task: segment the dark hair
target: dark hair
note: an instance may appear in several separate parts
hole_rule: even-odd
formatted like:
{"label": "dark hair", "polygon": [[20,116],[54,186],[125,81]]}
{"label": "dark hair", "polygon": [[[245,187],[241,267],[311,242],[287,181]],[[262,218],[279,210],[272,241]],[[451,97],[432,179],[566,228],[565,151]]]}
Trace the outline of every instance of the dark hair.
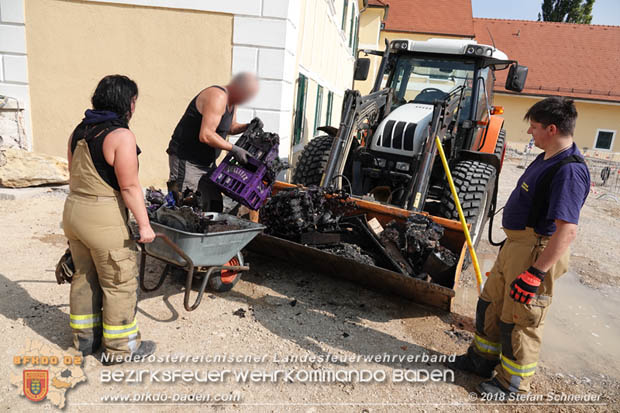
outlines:
{"label": "dark hair", "polygon": [[125,75],[109,75],[101,79],[96,88],[91,100],[94,110],[103,110],[115,112],[122,118],[129,120],[131,113],[131,102],[133,98],[138,96],[138,88],[136,83]]}
{"label": "dark hair", "polygon": [[578,114],[573,100],[562,97],[549,97],[534,104],[527,112],[524,117],[525,120],[529,120],[543,124],[546,127],[552,124],[556,126],[562,135],[573,135],[575,129],[576,121]]}

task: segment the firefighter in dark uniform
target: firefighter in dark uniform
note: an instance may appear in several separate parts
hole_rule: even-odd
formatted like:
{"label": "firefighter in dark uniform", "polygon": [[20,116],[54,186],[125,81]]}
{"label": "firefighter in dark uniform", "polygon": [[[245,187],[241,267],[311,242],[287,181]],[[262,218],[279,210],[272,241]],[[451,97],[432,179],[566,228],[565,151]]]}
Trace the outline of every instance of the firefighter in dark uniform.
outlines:
{"label": "firefighter in dark uniform", "polygon": [[476,332],[467,354],[457,357],[451,367],[477,374],[490,380],[478,385],[478,392],[493,395],[492,400],[509,400],[511,393],[527,393],[536,370],[541,346],[544,320],[552,300],[554,285],[568,269],[569,247],[576,236],[579,216],[590,189],[590,175],[583,158],[573,140],[577,111],[572,100],[552,96],[534,104],[524,116],[531,123],[527,133],[532,135],[536,146],[544,151],[528,167],[517,183],[504,208],[502,226],[507,236],[478,300],[476,314]]}
{"label": "firefighter in dark uniform", "polygon": [[121,362],[150,355],[156,349],[153,341],[142,341],[136,318],[137,290],[138,285],[135,246],[127,222],[129,208],[139,225],[140,243],[152,242],[155,236],[148,219],[141,186],[138,177],[138,149],[134,134],[128,129],[128,123],[134,111],[138,90],[135,82],[123,75],[105,76],[99,83],[92,98],[93,110],[87,110],[84,119],[74,130],[68,142],[68,155],[70,174],[70,192],[64,206],[63,229],[69,241],[75,272],[71,282],[70,301],[70,322],[75,347],[86,355],[97,351],[102,343],[107,356],[101,360]]}
{"label": "firefighter in dark uniform", "polygon": [[258,82],[255,76],[249,73],[242,73],[235,76],[227,86],[212,86],[205,89],[192,99],[174,131],[168,147],[170,175],[168,184],[169,188],[181,192],[188,188],[193,191],[199,191],[201,196],[199,202],[204,211],[223,212],[222,192],[209,180],[209,173],[216,167],[215,163],[222,149],[229,151],[239,163],[246,164],[249,154],[243,149],[225,140],[229,134],[234,135],[244,132],[250,124],[240,124],[236,122],[236,107],[254,97],[258,91]]}

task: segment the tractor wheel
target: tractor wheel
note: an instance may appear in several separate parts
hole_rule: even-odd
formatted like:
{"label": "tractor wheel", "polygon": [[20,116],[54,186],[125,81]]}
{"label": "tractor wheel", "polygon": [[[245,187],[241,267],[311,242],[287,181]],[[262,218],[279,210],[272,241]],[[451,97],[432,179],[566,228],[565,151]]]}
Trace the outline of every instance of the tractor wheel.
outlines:
{"label": "tractor wheel", "polygon": [[500,171],[502,168],[506,150],[506,133],[505,129],[501,129],[499,133],[494,152],[495,155],[499,157],[500,161]]}
{"label": "tractor wheel", "polygon": [[[225,292],[229,291],[237,284],[241,277],[241,273],[232,271],[224,270],[225,271],[216,272],[212,274],[210,278],[208,283],[209,287],[212,291],[219,292]],[[240,266],[244,265],[243,255],[240,252],[228,262],[227,265],[234,266]]]}
{"label": "tractor wheel", "polygon": [[[495,183],[496,171],[493,166],[481,162],[468,160],[458,162],[452,172],[454,182],[465,218],[467,223],[471,224],[470,235],[474,246],[476,246],[480,240],[487,217],[489,208],[492,200]],[[448,219],[459,220],[458,212],[448,183],[446,182],[443,189],[440,208],[440,215]]]}
{"label": "tractor wheel", "polygon": [[332,146],[334,137],[327,135],[319,136],[311,140],[304,148],[297,162],[293,178],[293,183],[305,186],[316,185],[320,185],[323,174],[325,170]]}
{"label": "tractor wheel", "polygon": [[506,133],[505,129],[501,129],[499,133],[494,152],[494,154],[498,156],[503,160],[504,152],[505,154],[506,144]]}

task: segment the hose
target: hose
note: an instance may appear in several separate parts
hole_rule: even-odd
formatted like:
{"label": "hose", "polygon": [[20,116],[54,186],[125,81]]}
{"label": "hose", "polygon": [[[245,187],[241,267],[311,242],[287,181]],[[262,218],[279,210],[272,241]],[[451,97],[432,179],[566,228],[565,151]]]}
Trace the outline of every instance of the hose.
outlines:
{"label": "hose", "polygon": [[481,294],[482,284],[482,276],[478,260],[474,248],[467,223],[465,219],[458,195],[456,190],[445,154],[439,136],[435,136],[435,141],[446,175],[457,210],[462,227],[465,234],[468,247],[474,267],[477,283],[478,296]]}
{"label": "hose", "polygon": [[343,174],[339,174],[341,175],[337,175],[332,178],[330,183],[334,181],[335,179],[340,178],[344,178],[344,179],[347,183],[349,187],[349,194],[352,195],[352,185],[350,180]]}

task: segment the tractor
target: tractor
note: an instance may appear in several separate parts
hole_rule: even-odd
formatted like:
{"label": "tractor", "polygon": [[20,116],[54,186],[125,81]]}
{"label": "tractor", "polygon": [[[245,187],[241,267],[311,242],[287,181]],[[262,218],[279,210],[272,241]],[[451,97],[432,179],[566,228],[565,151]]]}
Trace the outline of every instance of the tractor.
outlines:
{"label": "tractor", "polygon": [[386,41],[385,51],[360,50],[355,64],[354,79],[360,81],[367,80],[370,63],[369,55],[379,56],[381,61],[369,95],[362,96],[357,90],[347,90],[344,95],[340,127],[319,127],[324,134],[309,141],[298,159],[292,180],[294,184],[342,188],[356,198],[417,212],[423,212],[453,220],[460,219],[441,162],[437,161],[436,135],[440,137],[454,180],[466,220],[470,224],[472,240],[477,245],[487,219],[494,215],[499,177],[505,152],[506,140],[502,107],[493,106],[493,90],[496,70],[508,70],[505,89],[519,93],[524,87],[528,69],[512,59],[494,46],[484,45],[468,39],[431,39],[426,41],[398,40]]}

